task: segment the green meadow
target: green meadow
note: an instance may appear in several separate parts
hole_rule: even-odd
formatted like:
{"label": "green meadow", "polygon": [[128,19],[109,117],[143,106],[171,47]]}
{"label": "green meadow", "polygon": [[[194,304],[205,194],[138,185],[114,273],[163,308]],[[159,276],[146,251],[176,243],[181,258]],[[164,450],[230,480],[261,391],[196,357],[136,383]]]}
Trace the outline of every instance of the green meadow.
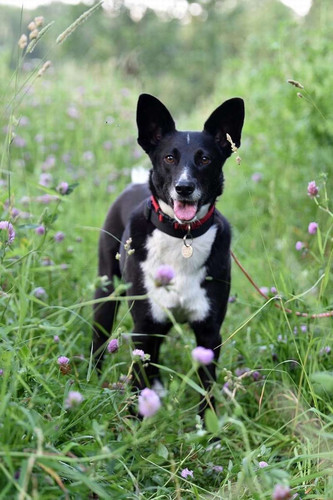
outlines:
{"label": "green meadow", "polygon": [[[317,1],[306,18],[298,18],[278,2],[232,2],[199,2],[206,16],[186,20],[162,19],[150,11],[140,20],[131,19],[123,6],[111,17],[99,7],[77,22],[89,6],[66,7],[60,4],[31,11],[1,8],[16,29],[2,42],[0,54],[0,156],[0,499],[196,499],[265,500],[302,499],[329,500],[333,498],[333,360],[332,311],[333,205],[332,201],[333,87],[330,2]],[[233,261],[231,298],[222,331],[223,343],[214,389],[217,411],[207,410],[204,423],[197,415],[201,388],[191,353],[196,341],[186,325],[176,324],[163,343],[160,368],[167,391],[155,415],[141,419],[130,409],[138,405],[138,396],[128,384],[133,369],[131,302],[121,296],[124,284],[119,282],[111,299],[121,302],[118,318],[110,337],[119,341],[119,349],[111,354],[106,350],[102,376],[98,377],[91,349],[93,295],[97,284],[97,248],[99,233],[109,205],[130,181],[133,167],[150,168],[148,159],[137,144],[135,116],[138,95],[144,91],[156,95],[171,110],[179,130],[200,130],[211,112],[226,99],[240,95],[245,100],[246,112],[239,166],[234,155],[224,164],[225,190],[217,206],[233,225],[233,252],[253,283]],[[32,34],[28,24],[39,14],[45,17],[34,39],[18,45],[21,34]],[[65,365],[58,362],[59,357],[69,358]],[[218,24],[225,15],[226,25]]]}

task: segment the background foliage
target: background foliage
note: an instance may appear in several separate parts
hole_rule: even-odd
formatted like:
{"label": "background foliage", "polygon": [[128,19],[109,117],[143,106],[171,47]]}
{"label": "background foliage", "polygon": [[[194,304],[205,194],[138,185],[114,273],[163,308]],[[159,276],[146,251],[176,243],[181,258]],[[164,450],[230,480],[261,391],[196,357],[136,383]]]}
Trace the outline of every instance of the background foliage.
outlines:
{"label": "background foliage", "polygon": [[[329,1],[316,1],[307,17],[299,19],[277,1],[202,2],[202,15],[177,19],[168,14],[163,18],[150,11],[137,23],[120,1],[115,12],[98,10],[61,45],[55,44],[56,37],[87,9],[86,5],[70,6],[55,3],[32,12],[1,6],[0,54],[1,132],[1,220],[12,221],[17,236],[10,247],[2,237],[0,314],[1,334],[0,370],[0,474],[1,498],[198,498],[271,499],[276,484],[286,484],[301,498],[332,498],[332,318],[311,320],[287,313],[261,298],[237,268],[233,267],[232,300],[223,330],[224,343],[216,387],[217,413],[208,413],[205,430],[196,418],[199,389],[190,354],[195,342],[187,327],[179,325],[164,343],[161,362],[168,393],[159,414],[142,422],[129,413],[129,405],[137,400],[123,381],[131,366],[130,317],[124,303],[112,336],[120,340],[120,349],[106,361],[102,380],[98,380],[90,353],[91,311],[95,282],[98,233],[110,202],[129,181],[132,166],[150,165],[136,144],[135,109],[138,95],[144,91],[157,95],[172,112],[180,129],[200,129],[211,111],[225,99],[239,94],[247,103],[240,167],[232,157],[225,166],[226,190],[218,205],[233,225],[233,250],[261,287],[266,287],[269,295],[282,297],[285,308],[312,313],[332,310],[332,211],[328,209],[332,186],[332,68],[331,30],[333,13]],[[36,15],[44,15],[45,24],[55,21],[33,50],[23,58],[16,42]],[[66,408],[66,399],[71,388],[81,392],[85,400],[76,408]],[[59,370],[57,357],[69,356],[71,371],[66,376]],[[307,184],[314,179],[319,187],[317,202],[307,195]],[[73,189],[69,196],[61,196],[55,188],[64,181]],[[46,59],[53,64],[40,78],[37,73]],[[319,229],[315,235],[308,233],[308,223],[316,221]],[[287,84],[288,77],[300,81],[305,90]],[[193,470],[193,478],[180,476],[184,467]],[[47,231],[42,235],[35,232],[42,224]],[[299,252],[295,247],[297,240],[304,244]]]}

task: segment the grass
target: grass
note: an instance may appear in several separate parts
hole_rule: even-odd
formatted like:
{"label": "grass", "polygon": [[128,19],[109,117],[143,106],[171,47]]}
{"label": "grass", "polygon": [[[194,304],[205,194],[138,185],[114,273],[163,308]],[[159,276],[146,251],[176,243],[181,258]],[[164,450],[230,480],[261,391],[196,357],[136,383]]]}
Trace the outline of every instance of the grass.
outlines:
{"label": "grass", "polygon": [[[1,220],[11,221],[17,234],[12,245],[6,243],[7,231],[2,230],[0,315],[1,319],[0,384],[0,498],[50,498],[188,499],[193,498],[270,499],[277,484],[287,484],[297,499],[328,499],[333,497],[332,462],[332,318],[301,318],[286,312],[286,308],[311,314],[332,310],[332,216],[327,195],[331,192],[329,148],[320,134],[326,123],[310,102],[299,98],[282,76],[287,55],[275,67],[267,57],[256,70],[249,71],[246,62],[237,73],[230,62],[231,88],[224,78],[216,83],[216,93],[188,118],[172,109],[181,129],[202,127],[202,119],[226,97],[239,94],[246,99],[247,113],[240,167],[232,157],[225,166],[226,190],[218,206],[233,224],[233,250],[260,287],[267,287],[270,300],[263,300],[234,264],[231,302],[223,330],[223,346],[215,392],[218,410],[206,412],[206,426],[196,416],[201,389],[191,357],[195,339],[186,327],[178,324],[162,345],[161,368],[168,392],[155,416],[140,421],[128,409],[138,401],[125,382],[131,371],[131,321],[127,303],[123,302],[112,336],[120,341],[119,351],[107,355],[102,380],[98,379],[90,350],[93,295],[96,279],[98,234],[110,202],[129,181],[131,167],[149,163],[136,144],[135,109],[139,86],[126,81],[109,66],[86,69],[68,65],[62,68],[49,68],[41,78],[35,79],[32,72],[19,71],[12,80],[3,66],[3,86],[1,186]],[[69,409],[66,401],[71,390],[79,391],[85,399]],[[316,179],[320,196],[314,200],[307,195],[307,183]],[[306,78],[314,62],[305,55],[299,63]],[[70,371],[59,369],[58,356],[68,356]],[[62,196],[55,188],[66,181],[73,192]],[[309,81],[315,98],[325,83]],[[312,236],[307,230],[309,222],[316,221],[320,229]],[[181,477],[185,468],[193,471],[193,476]],[[294,249],[297,241],[305,243],[301,251]],[[274,308],[276,293],[281,309]],[[35,232],[43,224],[45,234]]]}

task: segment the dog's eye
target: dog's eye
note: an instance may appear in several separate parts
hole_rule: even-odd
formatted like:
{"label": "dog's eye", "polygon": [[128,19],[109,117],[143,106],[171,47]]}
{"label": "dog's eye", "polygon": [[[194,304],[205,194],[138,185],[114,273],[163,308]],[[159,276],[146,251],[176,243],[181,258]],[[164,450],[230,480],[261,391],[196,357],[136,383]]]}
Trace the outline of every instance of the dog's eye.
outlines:
{"label": "dog's eye", "polygon": [[166,163],[170,164],[174,164],[175,162],[175,157],[172,155],[167,155],[165,158]]}
{"label": "dog's eye", "polygon": [[201,163],[204,165],[208,165],[210,162],[211,161],[209,157],[204,155],[201,158]]}

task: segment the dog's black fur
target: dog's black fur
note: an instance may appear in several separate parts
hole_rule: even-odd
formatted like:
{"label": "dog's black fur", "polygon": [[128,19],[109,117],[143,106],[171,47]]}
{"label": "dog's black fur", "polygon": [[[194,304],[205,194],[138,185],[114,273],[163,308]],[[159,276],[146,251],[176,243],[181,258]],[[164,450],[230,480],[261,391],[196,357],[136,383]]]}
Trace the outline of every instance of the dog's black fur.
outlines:
{"label": "dog's black fur", "polygon": [[[223,179],[222,166],[232,152],[230,143],[226,137],[227,132],[239,148],[244,117],[244,104],[241,98],[230,99],[217,108],[206,121],[202,132],[180,132],[176,130],[174,120],[165,106],[156,98],[146,93],[139,97],[137,110],[138,142],[151,159],[152,165],[148,184],[131,184],[110,207],[100,238],[99,247],[99,276],[107,275],[112,284],[114,276],[122,277],[131,285],[127,293],[131,295],[144,295],[149,293],[149,299],[135,301],[131,310],[134,323],[134,344],[150,356],[150,363],[143,373],[138,365],[135,370],[136,375],[135,386],[141,388],[159,378],[157,365],[160,345],[171,326],[170,316],[164,313],[163,306],[169,307],[178,321],[188,321],[196,336],[197,345],[214,350],[215,361],[198,371],[204,388],[208,390],[215,377],[215,364],[218,360],[221,342],[220,329],[225,316],[230,288],[230,250],[231,230],[228,222],[216,209],[209,219],[207,231],[196,238],[195,222],[205,216],[223,190]],[[102,348],[112,330],[116,311],[116,302],[111,301],[95,305],[93,350],[97,358],[101,359]],[[169,265],[177,271],[169,290],[161,290],[151,274],[160,265]],[[183,237],[188,232],[193,233],[193,256],[185,259],[182,254]],[[106,288],[97,290],[95,299],[108,296],[114,289],[110,283]],[[131,247],[135,252],[130,256],[123,244],[128,238],[132,239]],[[159,204],[159,208],[152,208],[149,201],[151,193]],[[206,404],[204,399],[200,407],[201,414]],[[120,263],[115,257],[119,251],[121,255]],[[191,245],[191,236],[185,242]],[[159,217],[154,215],[157,209]],[[164,302],[157,304],[155,300]]]}

